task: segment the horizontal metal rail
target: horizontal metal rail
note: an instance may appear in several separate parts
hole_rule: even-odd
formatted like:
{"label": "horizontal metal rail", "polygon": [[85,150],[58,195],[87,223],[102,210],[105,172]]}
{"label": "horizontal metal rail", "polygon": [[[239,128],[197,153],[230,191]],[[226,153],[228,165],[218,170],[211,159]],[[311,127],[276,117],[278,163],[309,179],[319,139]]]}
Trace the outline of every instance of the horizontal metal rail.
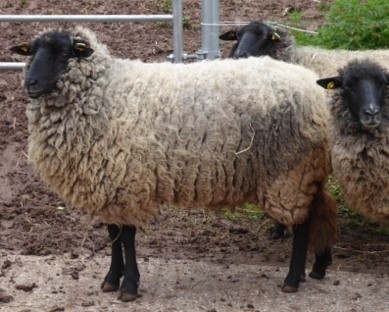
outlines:
{"label": "horizontal metal rail", "polygon": [[15,62],[0,62],[0,70],[23,70],[25,63]]}
{"label": "horizontal metal rail", "polygon": [[144,22],[151,21],[149,22],[173,21],[173,15],[166,14],[168,15],[0,15],[0,22]]}
{"label": "horizontal metal rail", "polygon": [[[174,26],[174,62],[182,62],[182,24],[177,25],[177,21],[181,23],[182,15],[181,1],[174,0],[174,5],[179,7],[181,11],[175,12],[176,16],[172,14],[139,15],[0,15],[0,22],[83,22],[81,23],[90,22],[173,22]],[[10,62],[0,62],[0,70],[22,70],[26,63]],[[181,28],[177,30],[178,26]]]}

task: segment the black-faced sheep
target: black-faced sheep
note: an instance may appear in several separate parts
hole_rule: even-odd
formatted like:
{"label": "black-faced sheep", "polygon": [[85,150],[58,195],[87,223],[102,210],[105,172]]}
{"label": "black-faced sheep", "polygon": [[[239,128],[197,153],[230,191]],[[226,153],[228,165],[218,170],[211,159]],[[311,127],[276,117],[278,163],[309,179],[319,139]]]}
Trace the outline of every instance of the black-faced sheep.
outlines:
{"label": "black-faced sheep", "polygon": [[294,38],[288,34],[288,32],[281,28],[274,28],[263,22],[257,21],[253,21],[248,24],[236,29],[230,30],[220,35],[218,38],[224,41],[233,41],[235,42],[230,51],[228,57],[237,59],[240,58],[246,58],[250,56],[269,56],[275,59],[288,62],[290,59],[290,48],[294,46],[295,42]]}
{"label": "black-faced sheep", "polygon": [[252,56],[269,56],[275,59],[290,63],[301,65],[312,70],[322,77],[336,75],[338,68],[345,66],[351,59],[362,59],[369,57],[376,60],[387,69],[389,69],[389,50],[382,49],[376,50],[353,51],[338,49],[329,50],[317,47],[296,45],[294,38],[285,28],[279,27],[273,27],[263,22],[254,21],[236,30],[231,30],[219,36],[220,40],[232,40],[236,42],[231,49],[229,54],[236,58],[242,58]]}
{"label": "black-faced sheep", "polygon": [[308,241],[317,256],[310,277],[323,278],[327,267],[331,261],[331,248],[335,240],[336,204],[325,190],[329,170],[327,132],[328,111],[325,105],[324,90],[315,84],[317,77],[309,70],[267,58],[239,60],[228,60],[187,64],[156,63],[152,64],[112,57],[91,31],[77,27],[74,31],[52,30],[41,33],[30,43],[12,47],[13,52],[30,56],[25,67],[24,89],[31,101],[27,108],[29,139],[28,155],[44,181],[66,201],[79,209],[108,223],[108,230],[113,243],[110,269],[102,285],[104,291],[116,290],[124,273],[120,298],[124,301],[134,300],[138,293],[139,275],[135,253],[135,229],[144,225],[156,215],[160,203],[173,204],[178,207],[233,207],[246,202],[255,203],[279,222],[294,226],[294,240],[289,272],[284,283],[283,292],[296,292],[301,278],[304,274]]}
{"label": "black-faced sheep", "polygon": [[334,173],[343,190],[345,200],[352,208],[357,210],[367,217],[378,222],[389,223],[389,94],[386,89],[389,82],[389,73],[377,63],[367,60],[353,60],[343,68],[339,70],[338,76],[320,79],[316,82],[324,88],[329,89],[332,94],[329,98],[329,105],[331,113],[330,122],[331,159]]}

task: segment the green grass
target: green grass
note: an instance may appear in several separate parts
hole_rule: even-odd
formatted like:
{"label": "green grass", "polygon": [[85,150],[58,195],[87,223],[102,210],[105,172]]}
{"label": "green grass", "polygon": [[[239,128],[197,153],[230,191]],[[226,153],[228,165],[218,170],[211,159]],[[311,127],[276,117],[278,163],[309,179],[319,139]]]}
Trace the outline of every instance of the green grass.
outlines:
{"label": "green grass", "polygon": [[256,205],[245,203],[245,204],[232,210],[227,209],[223,211],[223,214],[226,219],[235,221],[241,219],[250,220],[254,221],[262,219],[264,215],[260,208]]}
{"label": "green grass", "polygon": [[[290,32],[296,37],[297,42],[301,45],[314,45],[330,49],[341,48],[341,49],[358,50],[384,48],[389,48],[389,28],[386,21],[389,19],[389,1],[385,0],[366,0],[362,2],[359,0],[336,0],[331,4],[321,3],[318,8],[323,14],[325,19],[325,23],[319,27],[316,35],[295,31]],[[288,16],[289,18],[289,25],[297,28],[306,29],[302,15],[292,11]]]}
{"label": "green grass", "polygon": [[341,231],[349,229],[361,229],[363,232],[382,235],[389,236],[389,225],[386,225],[373,222],[363,216],[359,213],[349,208],[345,202],[343,198],[342,191],[338,183],[334,177],[330,177],[328,187],[328,189],[337,202],[338,206],[338,220],[339,226]]}

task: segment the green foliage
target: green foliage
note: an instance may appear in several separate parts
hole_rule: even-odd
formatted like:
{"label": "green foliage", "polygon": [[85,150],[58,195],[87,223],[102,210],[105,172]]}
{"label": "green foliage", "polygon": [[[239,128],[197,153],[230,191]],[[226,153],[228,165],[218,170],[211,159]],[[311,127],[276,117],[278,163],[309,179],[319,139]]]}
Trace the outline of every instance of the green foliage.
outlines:
{"label": "green foliage", "polygon": [[183,15],[182,20],[182,22],[183,28],[187,29],[191,29],[192,27],[191,28],[190,17],[187,15]]}
{"label": "green foliage", "polygon": [[[161,0],[155,1],[156,11],[160,11],[166,14],[172,14],[173,12],[173,0],[167,0],[159,1]],[[190,22],[190,17],[187,15],[183,15],[182,18],[182,24],[183,28],[187,29],[191,29],[192,27],[191,23]],[[169,22],[158,22],[157,25],[161,27],[165,27],[167,26],[171,27],[171,23]]]}
{"label": "green foliage", "polygon": [[232,220],[236,220],[243,219],[255,221],[263,218],[263,213],[259,208],[258,206],[251,204],[245,203],[244,205],[233,210],[225,210],[223,213],[226,219]]}
{"label": "green foliage", "polygon": [[379,234],[382,235],[389,236],[389,227],[388,225],[376,223],[369,220],[357,212],[349,208],[344,201],[342,191],[338,183],[332,175],[329,180],[328,189],[337,202],[338,208],[339,221],[339,225],[341,230],[352,229],[358,228],[362,230],[367,233]]}
{"label": "green foliage", "polygon": [[164,13],[172,13],[173,9],[173,1],[171,0],[163,0],[161,4],[161,8]]}
{"label": "green foliage", "polygon": [[[327,23],[318,29],[318,34],[314,35],[298,32],[292,33],[296,36],[298,44],[307,45],[315,45],[330,49],[339,48],[353,50],[373,49],[382,48],[389,48],[389,1],[385,0],[367,0],[363,1],[357,0],[335,0],[330,7],[328,12],[325,16]],[[321,9],[326,9],[324,5]]]}

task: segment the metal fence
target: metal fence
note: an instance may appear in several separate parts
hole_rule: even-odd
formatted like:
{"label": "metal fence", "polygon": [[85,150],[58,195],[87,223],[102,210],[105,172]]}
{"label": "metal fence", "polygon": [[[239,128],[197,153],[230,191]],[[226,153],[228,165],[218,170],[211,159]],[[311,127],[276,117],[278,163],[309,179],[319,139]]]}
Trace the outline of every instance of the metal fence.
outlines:
{"label": "metal fence", "polygon": [[[183,38],[182,34],[183,30],[182,25],[182,0],[173,0],[173,14],[155,15],[0,15],[0,22],[84,22],[162,22],[173,22],[173,54],[170,58],[172,62],[177,63],[182,62],[183,58]],[[23,69],[25,63],[9,62],[0,62],[0,70],[19,70]]]}

